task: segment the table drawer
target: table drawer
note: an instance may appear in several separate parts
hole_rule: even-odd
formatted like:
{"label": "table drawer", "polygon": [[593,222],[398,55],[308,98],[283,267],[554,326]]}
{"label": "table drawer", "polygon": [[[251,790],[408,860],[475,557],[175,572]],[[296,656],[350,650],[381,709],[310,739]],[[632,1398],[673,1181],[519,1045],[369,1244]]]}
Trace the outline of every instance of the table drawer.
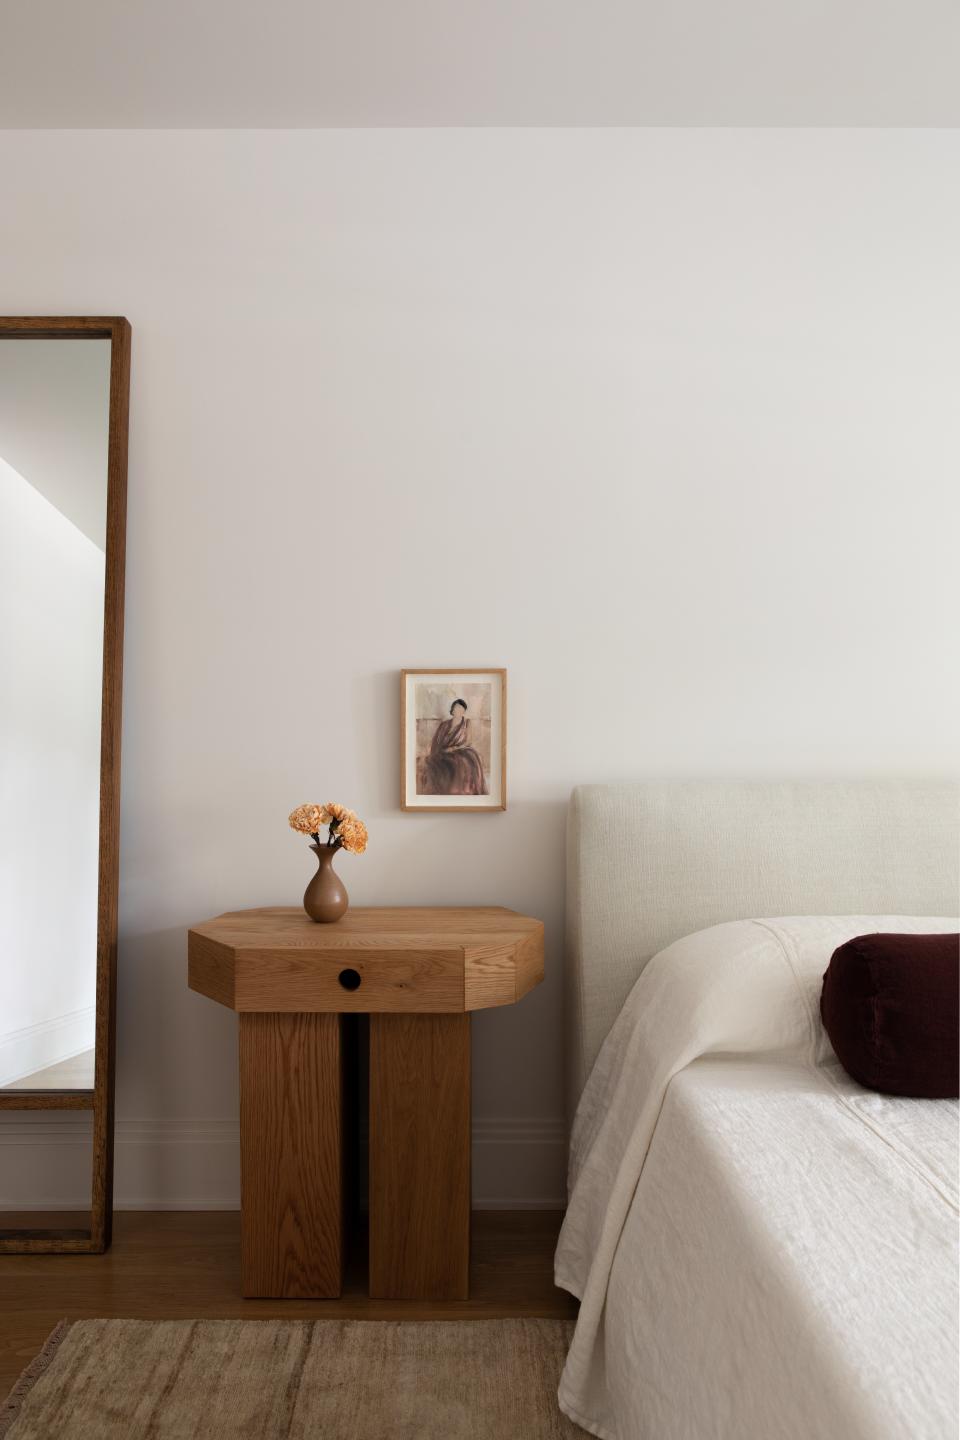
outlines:
{"label": "table drawer", "polygon": [[234,1008],[240,1011],[303,1012],[389,1012],[440,1013],[465,1011],[463,948],[385,951],[366,957],[358,945],[346,951],[342,949],[304,955],[246,950],[236,957]]}

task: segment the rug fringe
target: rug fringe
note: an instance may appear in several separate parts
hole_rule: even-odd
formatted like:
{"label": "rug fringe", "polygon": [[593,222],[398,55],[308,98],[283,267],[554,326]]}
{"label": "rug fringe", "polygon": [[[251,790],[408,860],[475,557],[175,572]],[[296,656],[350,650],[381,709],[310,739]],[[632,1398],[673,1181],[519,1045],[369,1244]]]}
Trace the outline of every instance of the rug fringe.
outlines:
{"label": "rug fringe", "polygon": [[33,1386],[49,1367],[74,1322],[64,1319],[59,1322],[49,1336],[38,1354],[23,1371],[7,1398],[0,1406],[0,1440],[4,1440],[19,1415],[24,1402]]}

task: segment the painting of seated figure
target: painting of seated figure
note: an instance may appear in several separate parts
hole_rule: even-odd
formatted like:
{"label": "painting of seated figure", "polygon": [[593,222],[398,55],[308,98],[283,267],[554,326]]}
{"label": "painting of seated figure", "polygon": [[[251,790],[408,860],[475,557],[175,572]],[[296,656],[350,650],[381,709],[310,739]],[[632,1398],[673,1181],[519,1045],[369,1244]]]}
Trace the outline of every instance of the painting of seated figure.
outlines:
{"label": "painting of seated figure", "polygon": [[464,670],[402,671],[402,806],[406,809],[505,809],[505,671]]}

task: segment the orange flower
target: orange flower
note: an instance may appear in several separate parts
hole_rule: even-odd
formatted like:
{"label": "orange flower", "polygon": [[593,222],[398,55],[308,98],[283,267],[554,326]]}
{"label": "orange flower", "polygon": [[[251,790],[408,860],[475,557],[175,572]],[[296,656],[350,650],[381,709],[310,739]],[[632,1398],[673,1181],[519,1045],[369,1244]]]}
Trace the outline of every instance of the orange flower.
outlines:
{"label": "orange flower", "polygon": [[321,827],[329,823],[331,818],[327,811],[327,807],[314,804],[304,804],[299,806],[290,814],[288,822],[290,827],[301,833],[310,835],[318,833]]}
{"label": "orange flower", "polygon": [[304,804],[299,806],[289,815],[289,825],[301,834],[314,835],[325,825],[329,825],[331,837],[350,853],[362,854],[367,847],[368,835],[366,827],[351,809],[337,802],[328,802],[322,805]]}
{"label": "orange flower", "polygon": [[336,832],[344,848],[351,853],[362,854],[367,847],[368,833],[365,824],[349,811],[347,816],[343,819]]}

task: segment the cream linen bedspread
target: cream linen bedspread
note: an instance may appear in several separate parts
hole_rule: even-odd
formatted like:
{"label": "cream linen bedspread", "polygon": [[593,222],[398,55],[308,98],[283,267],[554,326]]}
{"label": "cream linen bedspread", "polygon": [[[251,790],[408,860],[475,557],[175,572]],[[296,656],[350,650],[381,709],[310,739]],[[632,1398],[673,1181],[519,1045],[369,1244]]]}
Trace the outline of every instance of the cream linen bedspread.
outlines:
{"label": "cream linen bedspread", "polygon": [[[956,1255],[956,1103],[891,1100],[860,1089],[839,1070],[818,1018],[821,977],[835,947],[855,935],[876,931],[927,933],[956,930],[956,919],[860,916],[731,922],[680,940],[648,963],[605,1043],[577,1111],[571,1150],[570,1203],[557,1251],[556,1282],[582,1298],[581,1314],[558,1392],[565,1413],[607,1440],[847,1440],[954,1440],[956,1396],[946,1355],[955,1329]],[[666,1124],[672,1108],[664,1104],[671,1078],[702,1056],[753,1056],[749,1103],[719,1107],[710,1166],[702,1149],[710,1127]],[[712,1223],[715,1232],[698,1263],[694,1252]],[[807,1078],[802,1086],[782,1086],[784,1070]],[[710,1194],[719,1207],[708,1225]],[[706,1170],[717,1172],[704,1191]]]}

